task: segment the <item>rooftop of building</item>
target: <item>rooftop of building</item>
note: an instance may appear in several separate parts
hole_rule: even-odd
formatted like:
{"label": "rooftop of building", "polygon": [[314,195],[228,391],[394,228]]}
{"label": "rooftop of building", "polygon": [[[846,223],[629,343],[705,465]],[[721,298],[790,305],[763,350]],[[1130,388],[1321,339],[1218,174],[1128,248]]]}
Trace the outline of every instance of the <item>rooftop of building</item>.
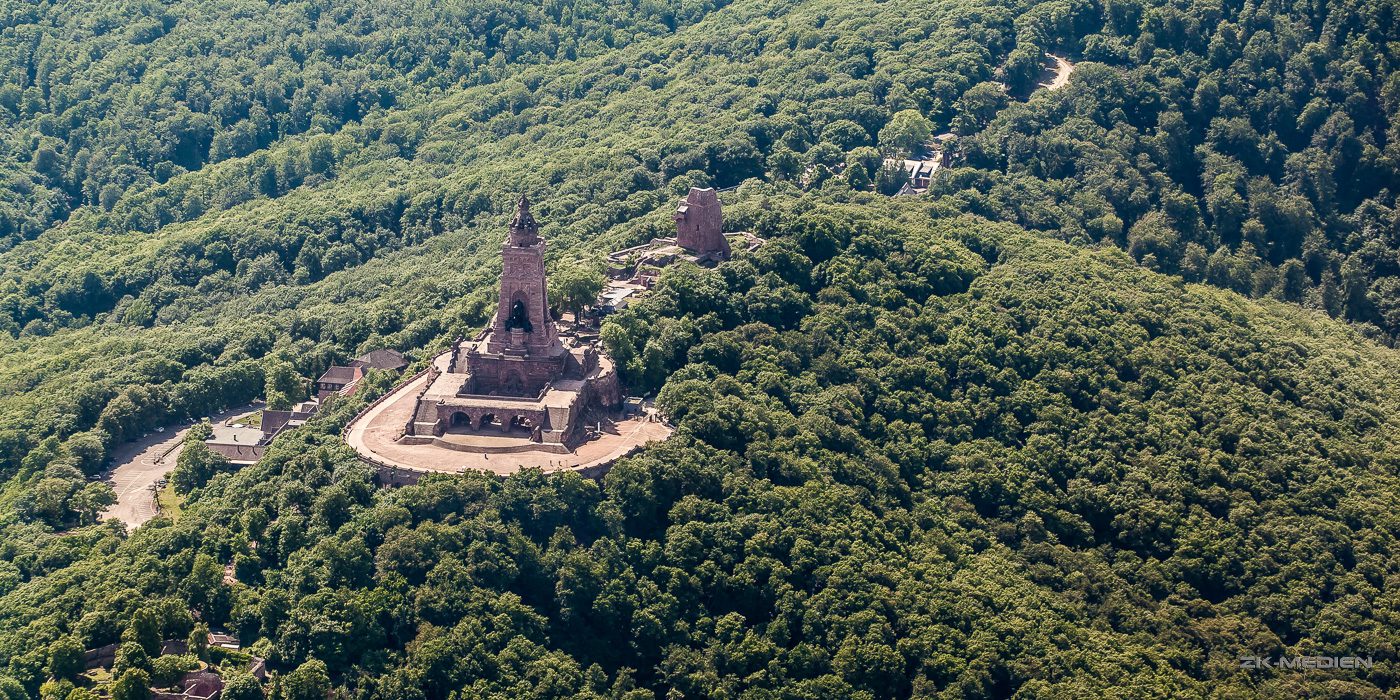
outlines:
{"label": "rooftop of building", "polygon": [[346,366],[332,365],[321,376],[317,381],[319,383],[342,384],[347,384],[360,379],[363,375],[363,368],[358,366]]}
{"label": "rooftop of building", "polygon": [[257,445],[263,440],[265,433],[261,427],[252,427],[242,424],[227,425],[219,423],[212,425],[212,435],[205,441],[214,444],[233,444],[247,446]]}
{"label": "rooftop of building", "polygon": [[354,366],[360,366],[372,369],[397,370],[407,366],[408,360],[403,354],[395,350],[385,348],[372,351],[356,358],[350,364]]}
{"label": "rooftop of building", "polygon": [[270,435],[275,434],[285,427],[292,420],[292,412],[287,410],[269,410],[262,411],[261,428],[262,433]]}

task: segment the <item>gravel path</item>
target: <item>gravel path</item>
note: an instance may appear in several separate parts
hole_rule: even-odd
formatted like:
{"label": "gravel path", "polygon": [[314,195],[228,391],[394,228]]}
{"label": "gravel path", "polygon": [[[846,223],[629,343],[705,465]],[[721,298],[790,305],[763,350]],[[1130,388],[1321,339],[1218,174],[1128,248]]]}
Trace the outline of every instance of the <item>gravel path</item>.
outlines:
{"label": "gravel path", "polygon": [[1053,60],[1055,64],[1053,75],[1048,81],[1040,83],[1038,87],[1045,88],[1049,90],[1056,90],[1063,87],[1067,84],[1074,69],[1074,65],[1065,58],[1048,53],[1046,53],[1046,57]]}

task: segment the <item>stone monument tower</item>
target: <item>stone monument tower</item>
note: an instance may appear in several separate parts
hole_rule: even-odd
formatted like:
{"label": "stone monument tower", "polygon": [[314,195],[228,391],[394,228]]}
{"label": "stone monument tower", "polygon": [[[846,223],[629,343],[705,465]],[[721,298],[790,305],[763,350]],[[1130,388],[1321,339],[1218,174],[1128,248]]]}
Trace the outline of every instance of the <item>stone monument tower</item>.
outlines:
{"label": "stone monument tower", "polygon": [[556,354],[560,346],[555,325],[550,317],[543,255],[546,243],[539,235],[538,225],[529,211],[529,200],[523,194],[518,200],[516,213],[510,225],[507,241],[502,248],[502,271],[498,306],[487,350],[493,353],[540,355]]}
{"label": "stone monument tower", "polygon": [[[561,338],[549,311],[543,254],[546,246],[525,196],[521,196],[502,251],[499,307],[489,326],[472,339],[456,342],[445,370],[438,370],[436,364],[428,371],[428,385],[416,401],[413,420],[405,427],[405,439],[416,445],[452,434],[452,440],[441,441],[449,449],[481,453],[535,451],[562,453],[586,438],[585,417],[592,408],[612,412],[622,401],[615,367],[594,341],[572,336]],[[492,442],[476,439],[482,432],[493,435]]]}
{"label": "stone monument tower", "polygon": [[721,260],[729,258],[731,253],[729,245],[722,232],[723,220],[721,206],[716,190],[712,188],[700,188],[692,187],[687,196],[678,206],[674,218],[677,225],[676,244],[699,255]]}
{"label": "stone monument tower", "polygon": [[540,237],[538,225],[529,211],[529,199],[521,195],[502,252],[503,264],[497,313],[483,342],[472,345],[466,355],[471,393],[513,396],[535,396],[551,382],[564,374],[568,352],[561,343],[549,310],[544,262],[545,241]]}

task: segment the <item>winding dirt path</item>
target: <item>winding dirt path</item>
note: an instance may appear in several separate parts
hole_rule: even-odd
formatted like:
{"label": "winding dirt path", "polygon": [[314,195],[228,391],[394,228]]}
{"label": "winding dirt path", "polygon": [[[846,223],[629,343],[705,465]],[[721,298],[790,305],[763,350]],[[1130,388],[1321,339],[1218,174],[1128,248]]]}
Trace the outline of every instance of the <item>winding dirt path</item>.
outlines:
{"label": "winding dirt path", "polygon": [[1047,52],[1045,56],[1056,64],[1052,72],[1048,68],[1046,73],[1051,73],[1046,80],[1038,84],[1038,88],[1044,88],[1048,90],[1056,90],[1066,86],[1074,69],[1074,64],[1065,58]]}

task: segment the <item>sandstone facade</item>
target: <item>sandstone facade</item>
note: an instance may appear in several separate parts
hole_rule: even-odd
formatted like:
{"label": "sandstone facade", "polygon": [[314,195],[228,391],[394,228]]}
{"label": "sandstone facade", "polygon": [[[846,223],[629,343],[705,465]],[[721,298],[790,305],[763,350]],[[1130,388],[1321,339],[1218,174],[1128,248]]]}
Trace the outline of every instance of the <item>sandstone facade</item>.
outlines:
{"label": "sandstone facade", "polygon": [[687,196],[678,206],[674,217],[677,227],[676,244],[694,254],[722,260],[731,257],[730,247],[723,233],[723,220],[721,204],[716,190],[712,188],[698,188],[692,187]]}
{"label": "sandstone facade", "polygon": [[[405,428],[405,442],[436,442],[451,449],[482,452],[538,449],[566,451],[581,438],[585,415],[590,408],[613,409],[622,402],[614,366],[595,344],[562,338],[549,311],[544,260],[545,245],[525,197],[521,197],[502,252],[503,265],[497,314],[489,327],[472,339],[457,342],[446,371],[434,373],[418,402],[411,422]],[[483,439],[435,440],[449,434],[479,436]],[[523,439],[484,439],[492,437]]]}

